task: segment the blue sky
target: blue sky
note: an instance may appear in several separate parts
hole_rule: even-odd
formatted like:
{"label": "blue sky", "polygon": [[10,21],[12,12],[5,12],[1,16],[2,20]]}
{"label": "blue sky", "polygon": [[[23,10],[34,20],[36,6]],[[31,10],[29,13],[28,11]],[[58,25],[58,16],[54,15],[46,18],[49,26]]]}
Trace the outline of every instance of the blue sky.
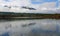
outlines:
{"label": "blue sky", "polygon": [[3,1],[9,2],[11,0],[5,0]]}
{"label": "blue sky", "polygon": [[31,0],[32,4],[38,4],[46,2],[55,2],[59,0],[37,0],[39,1],[35,0]]}
{"label": "blue sky", "polygon": [[58,7],[58,0],[37,0],[39,1],[35,0],[31,0],[31,3],[34,4],[41,4],[47,2],[56,2],[56,7]]}

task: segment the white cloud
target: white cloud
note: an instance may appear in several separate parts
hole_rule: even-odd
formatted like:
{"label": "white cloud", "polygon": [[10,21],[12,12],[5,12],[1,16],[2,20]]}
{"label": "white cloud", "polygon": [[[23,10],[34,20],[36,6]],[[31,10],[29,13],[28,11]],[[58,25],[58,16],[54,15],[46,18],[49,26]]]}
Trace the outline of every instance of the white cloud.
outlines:
{"label": "white cloud", "polygon": [[[38,13],[57,13],[55,12],[56,10],[56,2],[47,2],[42,4],[41,4],[37,6],[37,10],[31,12]],[[36,6],[35,5],[35,7],[36,7]]]}
{"label": "white cloud", "polygon": [[29,3],[30,5],[29,0],[11,0],[11,2],[7,2],[2,0],[0,0],[0,5],[6,5],[4,4],[12,6],[17,5],[17,6],[22,5],[29,5]]}
{"label": "white cloud", "polygon": [[[0,0],[0,11],[13,11],[13,12],[20,12],[23,13],[23,12],[26,12],[26,13],[56,13],[58,11],[56,10],[56,2],[46,2],[41,4],[33,4],[31,3],[31,0],[11,0],[11,2],[5,2],[3,0]],[[22,9],[21,6],[29,6],[30,7],[36,8],[37,10],[28,10],[28,9]],[[8,6],[20,6],[20,7],[17,7],[17,8],[16,7],[12,7],[10,10],[9,8],[1,7],[1,6],[8,5]],[[60,10],[60,9],[59,10]],[[60,11],[59,12],[60,12]]]}
{"label": "white cloud", "polygon": [[[11,2],[7,2],[2,0],[0,0],[0,8],[1,10],[0,11],[13,11],[16,12],[14,11],[19,12],[19,11],[22,12],[20,11],[25,12],[26,10],[19,7],[24,6],[29,6],[30,5],[30,1],[28,0],[11,0]],[[4,5],[11,6],[18,6],[18,8],[12,7],[11,9],[3,7]],[[4,10],[4,9],[5,9],[6,10]]]}

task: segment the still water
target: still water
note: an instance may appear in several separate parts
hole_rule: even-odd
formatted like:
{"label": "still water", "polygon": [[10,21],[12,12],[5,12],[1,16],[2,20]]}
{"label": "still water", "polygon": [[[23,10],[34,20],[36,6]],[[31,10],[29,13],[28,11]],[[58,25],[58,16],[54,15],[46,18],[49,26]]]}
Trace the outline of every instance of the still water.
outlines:
{"label": "still water", "polygon": [[35,19],[33,20],[17,20],[13,21],[15,20],[10,21],[2,20],[0,22],[0,36],[60,36],[60,20],[52,19]]}

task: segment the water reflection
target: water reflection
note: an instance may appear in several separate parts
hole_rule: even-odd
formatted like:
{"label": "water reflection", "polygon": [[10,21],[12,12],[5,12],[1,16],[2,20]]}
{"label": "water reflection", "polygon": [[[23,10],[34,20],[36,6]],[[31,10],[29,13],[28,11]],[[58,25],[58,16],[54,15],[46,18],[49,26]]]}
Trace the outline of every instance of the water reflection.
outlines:
{"label": "water reflection", "polygon": [[37,24],[35,23],[28,23],[30,24],[26,24],[20,25],[23,27],[31,26]]}
{"label": "water reflection", "polygon": [[1,21],[0,24],[0,36],[60,36],[60,20],[52,19],[37,19],[35,20],[18,20],[12,21],[14,20],[10,21],[4,21],[6,22]]}

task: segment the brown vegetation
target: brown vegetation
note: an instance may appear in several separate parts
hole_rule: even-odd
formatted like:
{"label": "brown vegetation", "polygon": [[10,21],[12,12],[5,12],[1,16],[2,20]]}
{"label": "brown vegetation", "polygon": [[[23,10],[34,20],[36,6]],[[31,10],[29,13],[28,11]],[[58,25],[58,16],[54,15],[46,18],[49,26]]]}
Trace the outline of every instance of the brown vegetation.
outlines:
{"label": "brown vegetation", "polygon": [[60,19],[60,14],[43,14],[31,13],[12,13],[10,14],[0,14],[0,18],[6,18],[17,17],[25,17],[36,18],[49,18],[56,19]]}

